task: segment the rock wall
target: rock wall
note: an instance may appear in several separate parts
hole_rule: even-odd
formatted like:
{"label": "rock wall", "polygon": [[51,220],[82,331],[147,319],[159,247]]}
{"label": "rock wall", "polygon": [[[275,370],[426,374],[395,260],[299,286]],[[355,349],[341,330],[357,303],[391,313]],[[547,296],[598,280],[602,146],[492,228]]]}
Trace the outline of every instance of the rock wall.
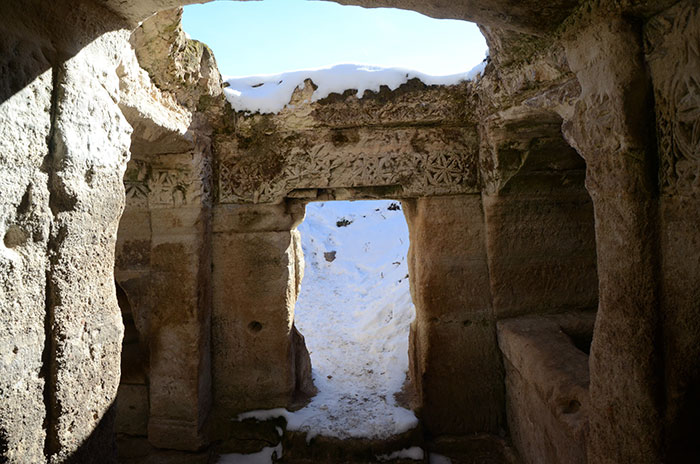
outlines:
{"label": "rock wall", "polygon": [[[236,115],[225,104],[211,52],[171,26],[179,13],[169,12],[129,33],[152,12],[183,2],[32,2],[4,1],[0,31],[0,187],[0,318],[0,456],[7,462],[114,461],[112,408],[117,390],[122,325],[114,288],[115,236],[126,193],[127,203],[117,254],[118,276],[148,357],[149,439],[158,446],[193,449],[208,443],[207,419],[220,402],[232,411],[255,404],[284,404],[308,374],[302,342],[289,323],[300,276],[293,227],[300,213],[284,209],[311,199],[394,197],[405,199],[412,238],[412,288],[419,313],[413,331],[412,371],[428,433],[498,432],[515,415],[505,405],[504,387],[529,394],[534,381],[504,382],[495,321],[506,317],[589,308],[599,302],[590,360],[588,462],[697,462],[700,451],[691,433],[699,412],[698,311],[697,150],[698,5],[692,1],[558,1],[545,8],[530,1],[507,10],[501,1],[400,3],[436,15],[479,19],[492,51],[485,76],[476,83],[454,88],[429,88],[414,82],[394,92],[383,91],[360,101],[346,93],[272,117]],[[217,396],[217,392],[238,391],[223,360],[234,342],[211,321],[230,325],[251,342],[238,367],[274,348],[269,367],[285,374],[267,397]],[[247,243],[266,243],[266,256],[279,272],[259,281],[234,264],[237,256],[251,260]],[[258,347],[253,322],[276,330],[275,343]],[[278,308],[268,323],[250,308],[259,302]],[[242,292],[230,292],[225,274],[217,274],[217,264],[233,273]],[[274,289],[274,299],[245,300],[257,292]],[[122,185],[130,146],[134,156]],[[244,202],[253,214],[237,216]],[[238,253],[216,255],[216,246]],[[399,3],[367,1],[367,7]]]}
{"label": "rock wall", "polygon": [[519,317],[498,322],[498,334],[499,346],[503,353],[506,376],[506,409],[510,434],[525,463],[588,463],[586,450],[588,426],[589,380],[588,357],[596,312],[569,312],[556,315]]}
{"label": "rock wall", "polygon": [[489,282],[484,221],[480,195],[425,198],[402,202],[409,229],[410,246],[408,260],[412,299],[416,307],[416,318],[411,328],[410,359],[410,375],[418,395],[420,416],[427,430],[434,435],[463,435],[481,432],[497,433],[504,424],[503,375],[496,340],[495,323]]}
{"label": "rock wall", "polygon": [[589,458],[595,462],[616,462],[629,459],[638,462],[657,462],[661,460],[659,402],[662,385],[657,373],[661,370],[659,330],[659,291],[656,270],[658,266],[656,180],[653,175],[655,153],[650,81],[643,61],[641,37],[633,25],[621,19],[593,23],[577,33],[577,37],[567,44],[569,63],[583,86],[572,120],[565,123],[565,133],[587,162],[587,187],[594,203],[598,258],[600,301],[590,361],[591,375],[590,443]]}
{"label": "rock wall", "polygon": [[300,289],[304,265],[300,239],[296,227],[304,218],[303,204],[272,206],[218,206],[215,211],[213,246],[214,255],[213,352],[214,393],[218,423],[227,424],[238,414],[250,410],[292,406],[296,396],[312,393],[310,373],[304,366],[309,364],[306,347],[294,328],[294,306]]}
{"label": "rock wall", "polygon": [[664,438],[668,461],[683,462],[700,457],[700,445],[692,436],[692,424],[700,415],[700,345],[697,338],[700,333],[700,320],[697,316],[700,298],[697,277],[700,272],[699,201],[700,141],[698,137],[700,98],[698,87],[698,68],[700,64],[700,52],[695,45],[700,38],[700,11],[696,3],[685,1],[652,18],[644,27],[645,57],[649,65],[656,104],[659,198],[660,304],[662,309],[661,320],[664,343],[662,362],[664,366],[663,383],[665,387]]}
{"label": "rock wall", "polygon": [[[179,26],[181,10],[171,10],[146,21],[130,35],[132,48],[119,67],[122,110],[133,127],[132,146],[133,156],[125,176],[127,207],[120,226],[116,266],[117,280],[131,301],[142,343],[148,354],[146,387],[135,393],[132,388],[123,387],[125,403],[138,401],[130,395],[147,393],[148,407],[141,410],[140,421],[148,421],[147,433],[150,443],[157,447],[196,451],[208,442],[206,430],[212,404],[211,334],[212,293],[211,270],[212,266],[211,193],[212,176],[211,129],[206,118],[197,111],[197,101],[203,96],[221,95],[221,83],[214,59],[203,45],[187,39]],[[143,430],[119,429],[124,432],[142,434]]]}
{"label": "rock wall", "polygon": [[[44,402],[44,390],[50,387],[46,383],[46,370],[43,366],[46,346],[51,341],[46,332],[46,269],[49,263],[48,246],[52,215],[49,206],[49,175],[41,169],[49,153],[48,139],[51,129],[51,116],[53,81],[50,59],[41,52],[41,36],[30,41],[23,38],[27,31],[8,28],[9,21],[0,28],[0,68],[3,72],[0,100],[0,150],[2,157],[0,210],[2,215],[1,232],[3,240],[0,250],[0,316],[3,322],[0,337],[1,362],[0,389],[2,397],[0,404],[0,454],[9,462],[44,461],[46,406]],[[17,69],[18,80],[11,81],[5,77],[9,69]],[[34,55],[33,59],[17,56],[13,51],[20,47],[26,55]],[[7,17],[18,18],[18,11],[10,11]]]}
{"label": "rock wall", "polygon": [[[87,463],[104,455],[100,462],[114,461],[113,404],[118,383],[122,325],[114,290],[113,263],[117,227],[124,203],[123,173],[128,159],[131,128],[118,108],[118,81],[115,71],[129,35],[122,20],[110,12],[88,2],[74,2],[69,10],[59,3],[48,6],[37,2],[7,2],[3,3],[2,49],[3,80],[0,112],[2,123],[2,263],[2,352],[0,440],[4,462],[63,462],[72,459]],[[75,31],[69,34],[59,24],[75,24]]]}
{"label": "rock wall", "polygon": [[489,275],[494,311],[498,319],[526,314],[560,312],[570,308],[594,308],[597,303],[597,282],[594,224],[591,200],[584,188],[585,166],[583,159],[566,143],[561,133],[562,119],[554,112],[520,106],[493,115],[482,128],[481,151],[482,174],[486,181],[483,203]]}

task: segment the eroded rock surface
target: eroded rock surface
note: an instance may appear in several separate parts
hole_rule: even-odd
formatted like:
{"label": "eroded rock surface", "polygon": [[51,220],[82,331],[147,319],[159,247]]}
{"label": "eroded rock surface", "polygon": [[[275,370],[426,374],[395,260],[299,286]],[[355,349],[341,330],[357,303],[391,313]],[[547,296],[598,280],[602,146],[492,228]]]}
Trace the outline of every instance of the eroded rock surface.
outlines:
{"label": "eroded rock surface", "polygon": [[[492,51],[483,78],[451,87],[426,86],[416,81],[358,99],[350,92],[305,104],[311,84],[294,94],[294,105],[275,115],[236,114],[224,100],[214,58],[206,46],[184,37],[176,9],[146,20],[151,13],[185,2],[172,1],[82,2],[4,2],[2,8],[0,79],[0,263],[0,460],[11,462],[113,462],[113,408],[118,383],[122,324],[115,294],[115,277],[129,301],[137,343],[147,359],[136,378],[125,369],[120,396],[139,413],[119,428],[163,448],[196,450],[219,438],[208,426],[246,409],[291,405],[299,391],[310,391],[308,354],[293,324],[293,306],[303,276],[295,229],[307,200],[401,197],[411,230],[412,290],[418,313],[412,335],[412,373],[420,415],[428,434],[497,433],[520,416],[505,400],[537,397],[537,361],[514,357],[518,351],[496,343],[499,319],[598,308],[590,356],[589,402],[576,413],[576,455],[590,462],[696,462],[700,452],[690,433],[699,416],[697,284],[700,265],[698,202],[698,5],[692,1],[559,1],[546,5],[482,0],[470,2],[351,2],[372,6],[400,5],[441,17],[478,19]],[[544,334],[532,338],[534,352],[552,340]],[[516,439],[524,455],[542,452]],[[563,439],[553,437],[555,450],[565,450]],[[127,197],[117,242],[115,233]]]}

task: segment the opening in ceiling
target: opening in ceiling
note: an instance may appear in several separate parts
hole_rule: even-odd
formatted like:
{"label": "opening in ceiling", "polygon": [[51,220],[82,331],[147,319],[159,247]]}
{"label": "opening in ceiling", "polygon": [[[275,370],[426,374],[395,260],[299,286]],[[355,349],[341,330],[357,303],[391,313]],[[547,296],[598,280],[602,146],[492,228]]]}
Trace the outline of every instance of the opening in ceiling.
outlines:
{"label": "opening in ceiling", "polygon": [[206,4],[185,6],[183,17],[183,28],[191,37],[209,45],[215,53],[222,76],[268,75],[303,69],[314,69],[349,63],[385,67],[407,68],[431,75],[447,75],[467,72],[483,61],[487,52],[485,40],[476,24],[465,21],[436,19],[415,12],[390,8],[378,8],[368,9],[356,6],[346,6],[324,1],[288,0],[212,2]]}
{"label": "opening in ceiling", "polygon": [[236,111],[271,113],[279,112],[288,104],[295,89],[304,86],[305,79],[311,79],[316,86],[311,101],[355,88],[359,99],[366,90],[378,91],[382,85],[393,90],[414,77],[429,85],[450,85],[471,79],[483,72],[487,48],[484,37],[474,23],[456,20],[434,19],[415,12],[389,8],[368,9],[355,6],[343,6],[332,2],[297,0],[265,0],[253,2],[214,2],[186,7],[183,16],[183,28],[191,37],[210,45],[227,86],[226,95]]}

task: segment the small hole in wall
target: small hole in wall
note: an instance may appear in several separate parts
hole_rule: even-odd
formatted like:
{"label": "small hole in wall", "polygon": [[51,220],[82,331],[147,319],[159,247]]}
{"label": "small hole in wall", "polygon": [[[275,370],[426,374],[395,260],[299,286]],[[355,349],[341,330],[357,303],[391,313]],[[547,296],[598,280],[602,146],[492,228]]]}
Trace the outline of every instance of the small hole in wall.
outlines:
{"label": "small hole in wall", "polygon": [[4,237],[4,245],[8,248],[13,248],[24,245],[28,239],[28,234],[18,226],[12,224],[8,229]]}
{"label": "small hole in wall", "polygon": [[260,322],[256,321],[252,322],[248,324],[248,329],[252,332],[256,333],[260,332],[263,328],[263,326]]}
{"label": "small hole in wall", "polygon": [[572,414],[578,412],[581,406],[581,403],[577,400],[571,400],[566,406],[563,410],[564,415],[565,414]]}

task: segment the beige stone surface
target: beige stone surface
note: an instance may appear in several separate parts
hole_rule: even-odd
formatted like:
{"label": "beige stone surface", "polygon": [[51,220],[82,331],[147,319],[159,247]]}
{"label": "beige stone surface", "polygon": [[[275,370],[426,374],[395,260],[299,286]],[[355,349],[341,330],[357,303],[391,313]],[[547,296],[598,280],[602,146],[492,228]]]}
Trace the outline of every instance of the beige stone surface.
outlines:
{"label": "beige stone surface", "polygon": [[[478,19],[492,49],[485,76],[476,83],[447,88],[429,87],[413,81],[395,91],[382,90],[359,101],[348,92],[269,117],[235,115],[224,102],[215,61],[206,45],[187,40],[177,24],[180,12],[174,9],[145,22],[127,43],[130,29],[154,12],[184,3],[172,0],[45,2],[8,0],[0,8],[0,226],[0,460],[12,462],[113,462],[112,406],[117,390],[122,329],[114,290],[115,236],[126,190],[127,209],[117,246],[117,279],[130,300],[138,334],[148,351],[149,436],[153,444],[191,449],[207,444],[207,416],[222,382],[227,415],[243,405],[288,404],[295,392],[308,388],[308,357],[290,321],[302,272],[294,228],[308,199],[395,197],[405,199],[412,230],[412,291],[419,313],[413,328],[412,374],[420,395],[422,417],[429,433],[496,432],[519,413],[505,407],[504,388],[543,411],[550,407],[534,386],[543,379],[535,368],[513,372],[527,360],[506,361],[507,381],[496,344],[496,319],[504,315],[551,312],[594,305],[596,266],[600,306],[590,359],[588,462],[696,462],[700,452],[692,435],[698,416],[698,255],[697,34],[697,2],[668,0],[517,3],[495,0],[448,2],[352,1],[367,6],[394,5],[439,16]],[[597,264],[593,265],[591,205],[581,188],[583,165],[570,148],[583,156],[595,227]],[[210,365],[210,353],[227,353],[240,346],[235,364]],[[523,351],[545,349],[550,338],[544,333]],[[537,412],[537,427],[553,428],[558,423]],[[241,382],[221,373],[244,365]],[[282,372],[279,383],[265,389],[271,372]],[[121,186],[130,146],[135,156]],[[224,325],[210,324],[211,311]],[[256,338],[252,321],[262,326]]]}
{"label": "beige stone surface", "polygon": [[659,305],[657,272],[658,260],[655,186],[653,133],[649,79],[643,62],[641,35],[633,25],[620,18],[596,22],[583,28],[566,46],[570,65],[581,83],[582,91],[572,119],[564,124],[565,135],[587,162],[586,186],[593,200],[595,216],[599,283],[599,308],[590,360],[591,381],[590,426],[588,457],[591,462],[659,462],[661,458],[660,398],[662,385],[660,377]]}
{"label": "beige stone surface", "polygon": [[[46,409],[44,402],[46,371],[43,362],[46,341],[45,317],[47,249],[51,219],[49,204],[48,174],[41,169],[48,152],[47,140],[51,125],[52,74],[48,60],[41,52],[41,36],[29,41],[7,27],[18,19],[15,15],[7,15],[0,29],[0,107],[0,241],[0,352],[0,458],[10,463],[43,462]],[[4,77],[9,69],[14,69],[16,80],[10,81]]]}
{"label": "beige stone surface", "polygon": [[[171,54],[169,39],[179,40],[176,47],[187,49],[195,43],[186,38],[179,25],[181,10],[172,10],[146,21],[130,36],[133,49],[126,52],[119,66],[121,108],[134,130],[131,146],[134,154],[124,178],[127,206],[121,225],[117,253],[117,278],[133,303],[134,320],[142,345],[148,352],[147,390],[148,402],[145,410],[149,442],[158,447],[193,451],[208,443],[208,422],[212,400],[210,338],[211,296],[211,149],[207,122],[191,104],[199,98],[201,91],[212,83],[221,90],[220,79],[214,63],[200,57],[193,61],[186,61],[190,55]],[[182,77],[182,66],[199,79],[186,89],[173,82],[160,88],[155,84]],[[163,38],[153,37],[166,29],[174,35]],[[122,422],[129,420],[129,410],[123,410],[127,417],[117,417]],[[122,387],[130,380],[122,374]],[[151,74],[143,69],[149,63]]]}
{"label": "beige stone surface", "polygon": [[133,129],[131,148],[133,152],[143,155],[154,153],[178,153],[186,151],[192,147],[192,134],[187,133],[192,120],[191,112],[179,105],[172,95],[162,91],[152,82],[148,73],[140,67],[134,50],[125,52],[117,69],[119,80],[120,92],[119,105],[122,112]]}
{"label": "beige stone surface", "polygon": [[219,215],[213,237],[213,285],[214,291],[212,325],[212,344],[215,412],[219,421],[230,420],[240,413],[248,410],[290,406],[296,394],[297,387],[308,389],[310,378],[308,353],[293,325],[293,310],[302,276],[303,263],[298,232],[290,229],[247,232],[235,231],[238,215],[229,214],[235,230],[225,230],[223,217]]}
{"label": "beige stone surface", "polygon": [[530,316],[503,320],[498,323],[498,342],[504,357],[507,413],[510,434],[525,463],[583,463],[587,463],[586,447],[589,371],[587,354],[575,345],[574,338],[579,337],[588,338],[592,337],[595,312],[585,313],[568,313],[557,316]]}
{"label": "beige stone surface", "polygon": [[155,296],[148,320],[150,399],[149,441],[156,446],[176,449],[195,450],[204,443],[204,428],[211,402],[211,383],[209,343],[210,289],[208,272],[210,268],[210,247],[207,237],[207,213],[197,204],[188,207],[152,209],[151,214],[151,265],[150,290]]}
{"label": "beige stone surface", "polygon": [[221,77],[212,52],[205,44],[188,38],[180,25],[183,9],[174,8],[150,17],[136,28],[132,34],[130,41],[134,48],[139,65],[146,71],[157,88],[167,93],[188,110],[193,110],[209,99],[222,96],[223,92]]}
{"label": "beige stone surface", "polygon": [[[88,462],[94,456],[104,456],[103,463],[113,459],[112,415],[109,411],[116,395],[122,327],[114,291],[113,254],[117,222],[124,204],[121,177],[128,155],[130,129],[115,104],[118,99],[114,70],[128,34],[118,30],[124,25],[111,14],[86,2],[77,2],[71,10],[29,2],[6,2],[3,6],[3,67],[13,79],[3,79],[2,111],[3,119],[2,149],[3,259],[9,259],[1,274],[11,271],[20,285],[3,286],[2,311],[12,311],[2,339],[3,364],[0,378],[13,383],[2,386],[0,431],[3,459],[10,462],[63,462],[70,458]],[[58,20],[79,25],[77,34],[69,34],[57,27]],[[12,373],[22,362],[22,378]]]}
{"label": "beige stone surface", "polygon": [[502,369],[496,342],[495,320],[491,305],[481,199],[478,195],[418,199],[412,202],[404,201],[403,205],[409,229],[410,245],[408,258],[412,298],[416,308],[416,319],[411,328],[410,375],[418,395],[420,416],[428,432],[433,435],[449,434],[456,435],[473,433],[478,431],[496,433],[503,426],[504,412]]}
{"label": "beige stone surface", "polygon": [[48,282],[52,343],[51,378],[55,388],[50,402],[53,412],[47,438],[52,462],[63,462],[68,459],[91,459],[113,440],[113,404],[116,394],[123,326],[114,291],[114,247],[119,217],[124,206],[122,176],[127,162],[131,129],[114,102],[117,97],[116,60],[104,59],[110,50],[120,50],[126,46],[127,33],[120,31],[103,35],[57,69],[56,105],[51,142],[53,221],[50,237],[52,255]]}
{"label": "beige stone surface", "polygon": [[569,309],[596,308],[598,299],[594,226],[592,206],[588,196],[585,192],[554,195],[513,194],[483,197],[486,226],[489,274],[494,310],[498,318],[537,313],[551,313]]}

